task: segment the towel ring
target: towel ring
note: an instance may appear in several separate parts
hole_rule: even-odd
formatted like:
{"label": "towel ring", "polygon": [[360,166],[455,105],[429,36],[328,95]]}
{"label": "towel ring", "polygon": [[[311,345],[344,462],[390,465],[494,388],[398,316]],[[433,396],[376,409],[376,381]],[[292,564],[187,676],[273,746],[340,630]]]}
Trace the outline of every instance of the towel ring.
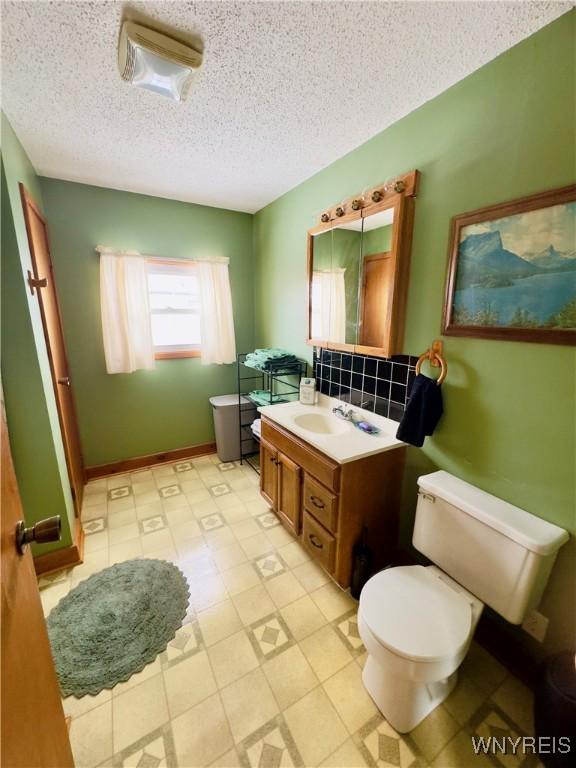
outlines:
{"label": "towel ring", "polygon": [[441,385],[445,379],[447,374],[447,365],[443,357],[431,350],[428,350],[419,357],[415,367],[416,375],[420,374],[421,365],[425,360],[429,360],[430,362],[435,361],[440,365],[441,369],[440,375],[436,381],[437,385]]}

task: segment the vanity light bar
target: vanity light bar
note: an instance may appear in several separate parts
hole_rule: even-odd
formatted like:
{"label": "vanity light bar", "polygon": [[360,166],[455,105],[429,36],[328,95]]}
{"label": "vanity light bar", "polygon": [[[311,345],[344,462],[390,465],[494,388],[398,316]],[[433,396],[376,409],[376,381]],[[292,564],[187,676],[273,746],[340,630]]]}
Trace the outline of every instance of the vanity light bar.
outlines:
{"label": "vanity light bar", "polygon": [[344,216],[348,213],[357,211],[380,203],[396,194],[403,194],[408,197],[416,196],[419,176],[419,171],[414,170],[368,189],[360,195],[353,196],[325,211],[320,216],[320,222],[325,223]]}

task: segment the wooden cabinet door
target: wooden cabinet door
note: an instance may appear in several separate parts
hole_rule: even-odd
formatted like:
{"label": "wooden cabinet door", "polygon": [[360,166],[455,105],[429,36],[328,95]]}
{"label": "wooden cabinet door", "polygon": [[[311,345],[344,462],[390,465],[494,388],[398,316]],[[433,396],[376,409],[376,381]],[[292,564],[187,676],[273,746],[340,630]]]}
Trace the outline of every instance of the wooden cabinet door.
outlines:
{"label": "wooden cabinet door", "polygon": [[277,509],[277,486],[278,466],[277,468],[278,453],[275,448],[264,440],[260,441],[260,488],[261,494],[271,507],[275,510]]}
{"label": "wooden cabinet door", "polygon": [[278,479],[277,506],[277,511],[283,520],[293,531],[298,536],[301,526],[301,476],[302,470],[296,463],[281,453],[278,453],[278,461],[277,465]]}
{"label": "wooden cabinet door", "polygon": [[1,649],[1,741],[0,764],[6,768],[73,768],[74,764],[43,612],[31,553],[29,548],[22,554],[18,553],[16,542],[16,524],[23,519],[23,512],[13,467],[2,402],[1,409],[1,508],[0,531],[1,570],[0,593]]}

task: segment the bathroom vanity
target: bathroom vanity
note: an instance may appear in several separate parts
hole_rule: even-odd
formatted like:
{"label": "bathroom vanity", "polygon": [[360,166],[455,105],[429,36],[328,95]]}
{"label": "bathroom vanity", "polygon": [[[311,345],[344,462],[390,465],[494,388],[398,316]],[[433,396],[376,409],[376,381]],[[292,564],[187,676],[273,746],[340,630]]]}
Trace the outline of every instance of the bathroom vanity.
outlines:
{"label": "bathroom vanity", "polygon": [[[355,415],[381,429],[378,435],[367,434],[334,414],[333,409],[344,404],[321,394],[317,405],[283,403],[259,408],[262,419],[260,454],[261,493],[287,529],[300,540],[311,556],[344,588],[350,586],[354,547],[367,527],[366,541],[372,553],[374,571],[389,563],[397,545],[399,511],[406,446],[395,438],[398,423],[356,407]],[[386,358],[402,352],[415,198],[420,174],[414,170],[355,196],[324,212],[319,223],[307,232],[307,343],[316,347]]]}
{"label": "bathroom vanity", "polygon": [[344,588],[349,587],[352,569],[353,547],[360,538],[364,527],[368,529],[367,542],[373,554],[373,568],[378,569],[389,563],[397,542],[400,499],[406,446],[394,437],[398,423],[355,408],[355,414],[368,419],[381,430],[379,435],[369,435],[362,432],[351,423],[335,416],[331,410],[341,404],[336,400],[321,395],[318,406],[306,406],[296,402],[261,407],[262,427],[260,450],[260,492],[287,529],[300,540],[312,558],[320,565]]}

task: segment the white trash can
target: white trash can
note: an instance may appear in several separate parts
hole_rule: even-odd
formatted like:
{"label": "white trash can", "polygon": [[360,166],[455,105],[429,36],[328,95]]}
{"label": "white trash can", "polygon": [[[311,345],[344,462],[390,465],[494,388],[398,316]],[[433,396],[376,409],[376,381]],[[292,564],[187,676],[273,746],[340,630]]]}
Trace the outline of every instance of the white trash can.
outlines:
{"label": "white trash can", "polygon": [[[213,409],[214,426],[218,456],[222,462],[238,461],[241,457],[240,444],[239,419],[239,399],[237,394],[210,397],[210,402]],[[256,416],[256,406],[247,398],[242,396],[241,400],[242,406],[242,423],[247,426],[242,430],[243,442],[242,446],[244,455],[257,450],[257,445],[250,435],[250,425]]]}

